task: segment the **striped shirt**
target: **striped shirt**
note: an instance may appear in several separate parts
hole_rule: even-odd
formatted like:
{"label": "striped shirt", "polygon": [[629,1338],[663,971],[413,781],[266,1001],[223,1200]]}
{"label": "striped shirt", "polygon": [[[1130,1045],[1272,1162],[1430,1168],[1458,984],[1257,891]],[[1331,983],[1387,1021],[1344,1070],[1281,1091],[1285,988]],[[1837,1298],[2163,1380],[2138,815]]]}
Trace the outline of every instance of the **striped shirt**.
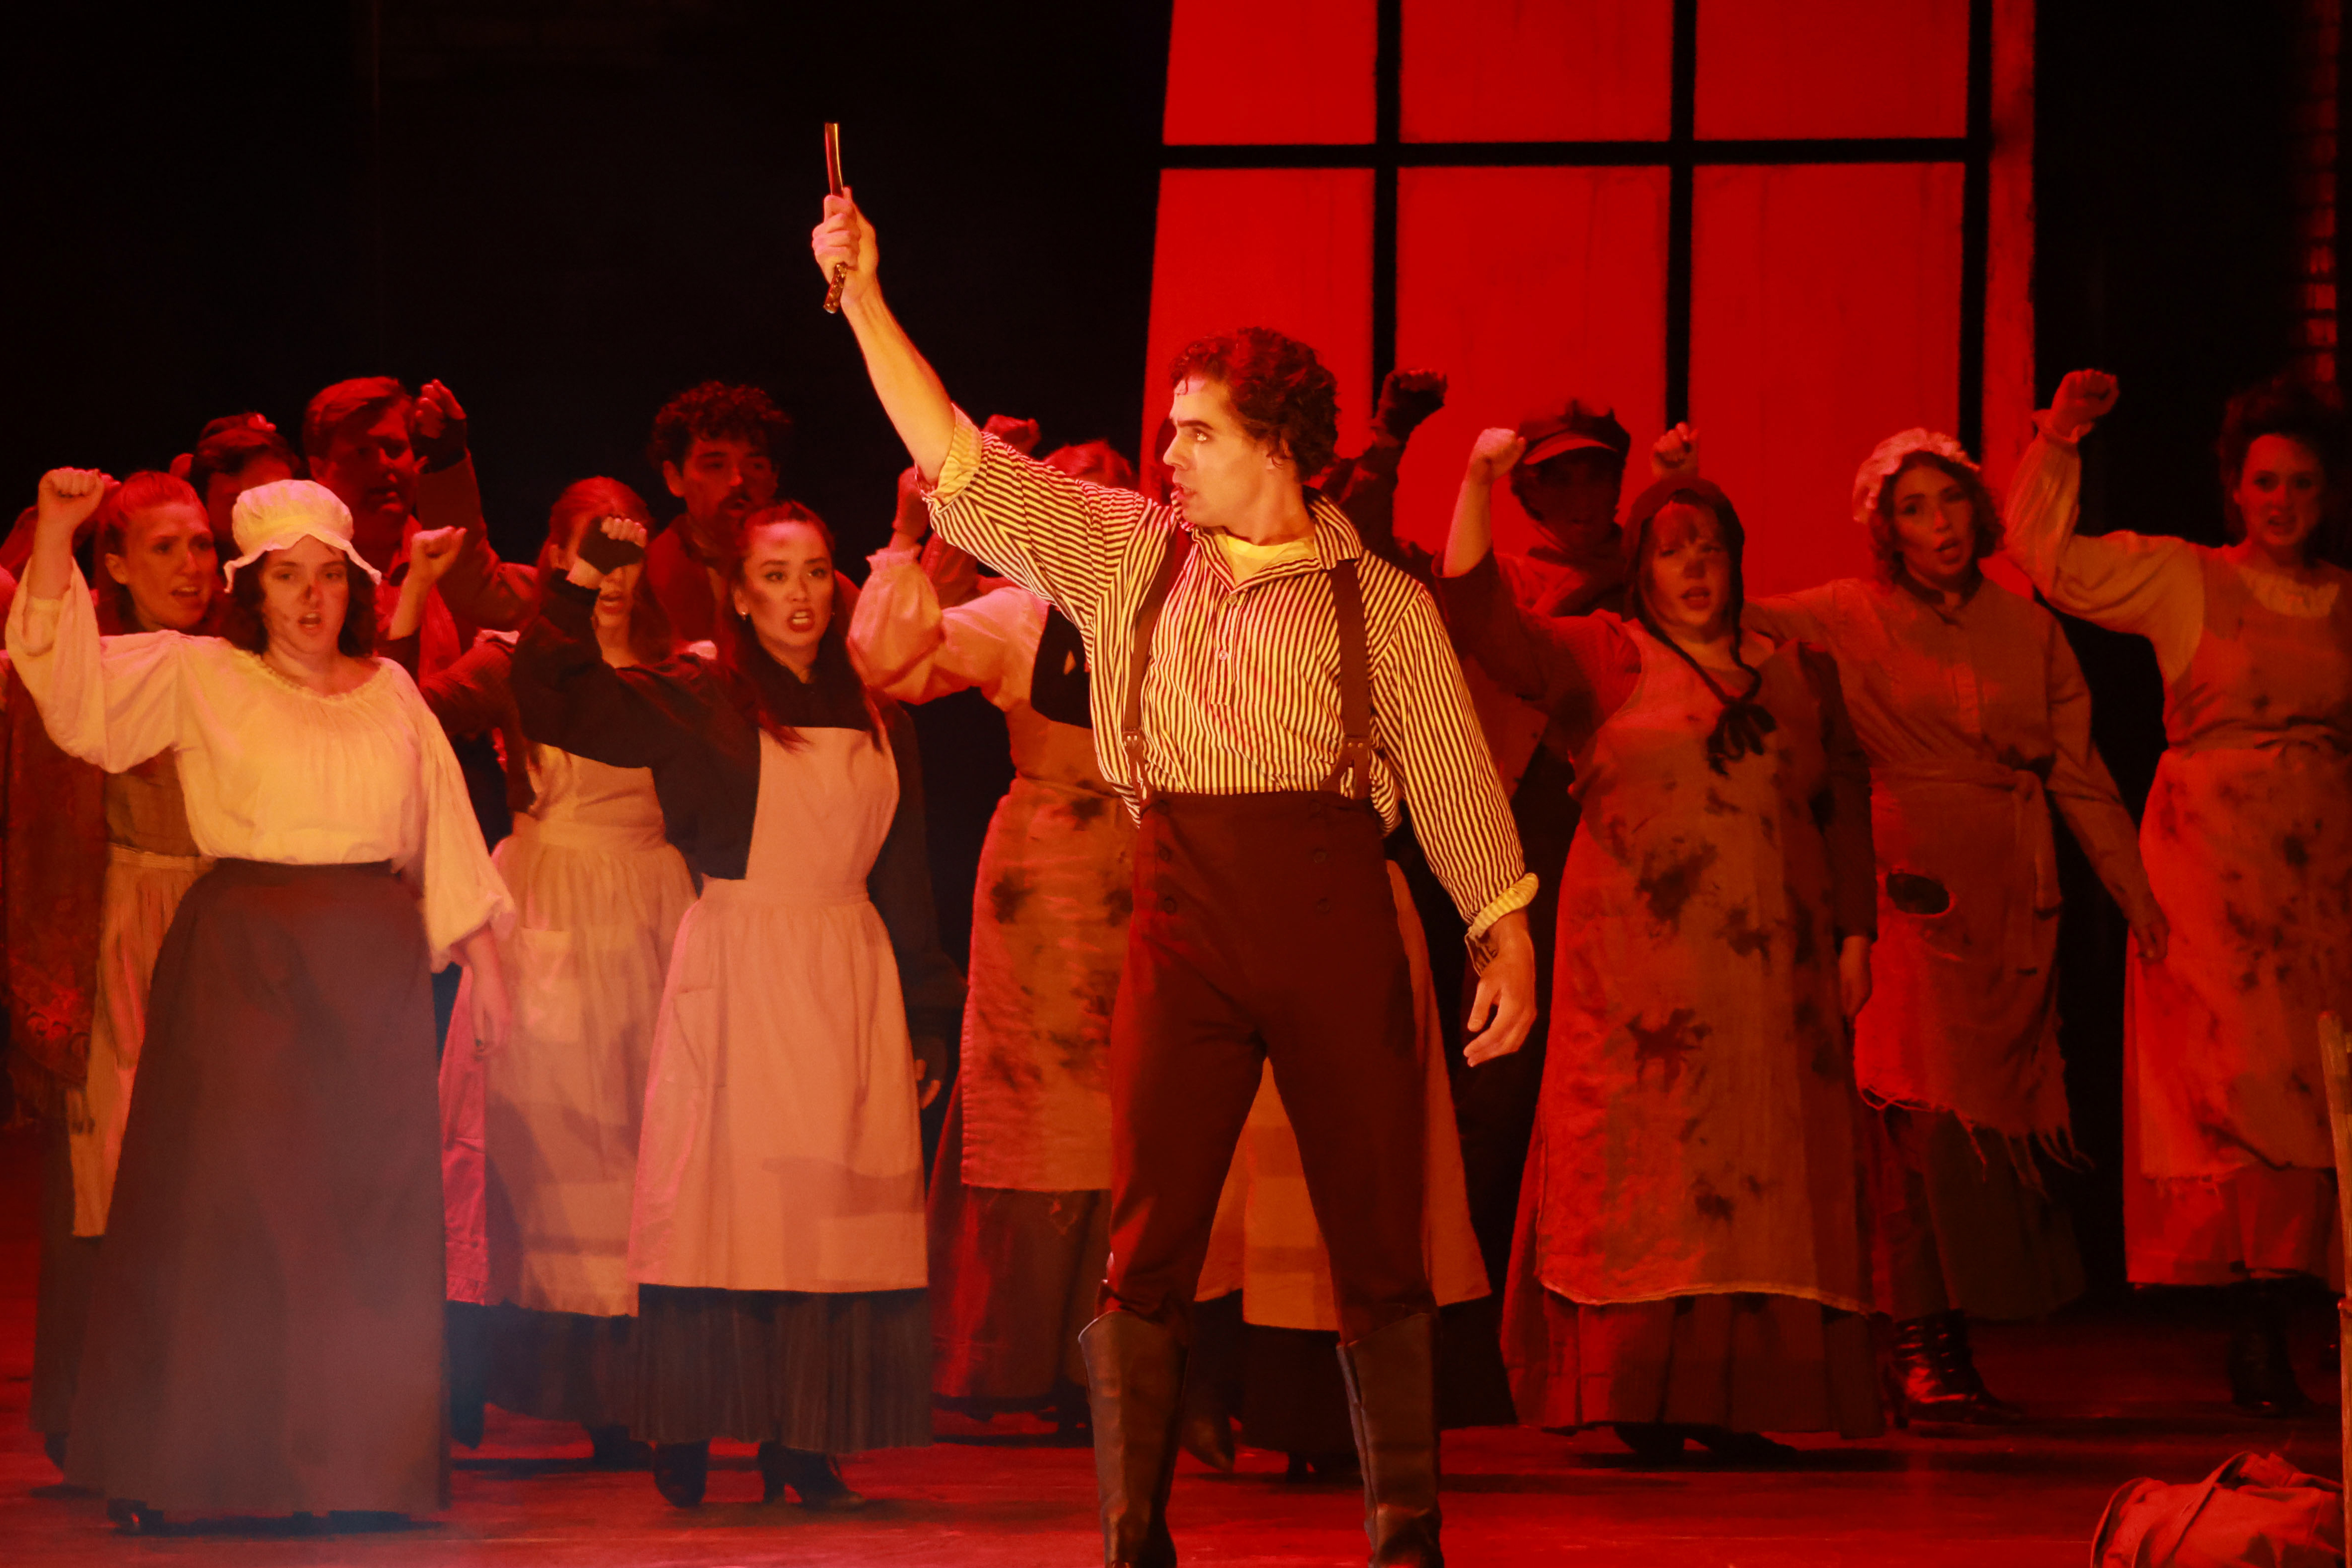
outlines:
{"label": "striped shirt", "polygon": [[[1357,559],[1366,617],[1372,717],[1371,801],[1391,831],[1409,801],[1426,856],[1476,936],[1533,896],[1513,821],[1449,641],[1427,591],[1402,572],[1364,550],[1356,531],[1335,504],[1313,498],[1311,551],[1284,552],[1240,582],[1220,548],[1190,551],[1158,619],[1143,695],[1146,767],[1156,790],[1213,795],[1320,790],[1331,775],[1343,741],[1339,634],[1328,571],[1340,560]],[[1137,612],[1181,519],[1133,492],[1083,484],[983,435],[961,414],[929,506],[936,533],[1056,605],[1081,632],[1095,680],[1097,762],[1135,812],[1141,799],[1119,736]]]}

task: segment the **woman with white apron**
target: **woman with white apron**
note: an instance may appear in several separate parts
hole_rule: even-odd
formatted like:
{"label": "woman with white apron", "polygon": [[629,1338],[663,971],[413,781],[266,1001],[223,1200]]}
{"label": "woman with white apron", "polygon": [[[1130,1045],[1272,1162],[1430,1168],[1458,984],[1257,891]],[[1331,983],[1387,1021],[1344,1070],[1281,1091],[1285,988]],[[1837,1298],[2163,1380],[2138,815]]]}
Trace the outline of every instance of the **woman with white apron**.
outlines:
{"label": "woman with white apron", "polygon": [[[626,1255],[646,1070],[676,932],[696,893],[685,861],[667,841],[651,773],[606,765],[523,736],[511,691],[516,638],[488,632],[460,660],[421,683],[425,702],[453,737],[496,732],[506,747],[514,831],[492,854],[520,912],[517,926],[499,940],[517,1013],[509,1048],[492,1056],[477,1050],[462,988],[441,1061],[443,1158],[452,1321],[454,1427],[461,1441],[479,1440],[482,1404],[585,1427],[601,1468],[643,1463],[625,1426],[634,1409],[635,1287],[627,1275]],[[674,652],[669,623],[636,567],[606,577],[593,612],[599,653],[614,668],[661,663]],[[595,477],[570,485],[555,503],[538,568],[541,587],[570,567],[582,531],[605,515],[650,521],[642,499],[619,481]]]}
{"label": "woman with white apron", "polygon": [[613,669],[589,631],[595,588],[646,537],[641,524],[605,518],[521,641],[512,678],[526,734],[613,767],[650,767],[670,840],[704,876],[704,895],[678,927],[649,1065],[628,1251],[639,1309],[635,1435],[655,1444],[656,1484],[681,1508],[701,1500],[710,1437],[756,1442],[768,1501],[791,1489],[809,1506],[853,1506],[836,1456],[929,1441],[929,1341],[919,1095],[943,1076],[945,1040],[961,1009],[961,979],[938,948],[910,726],[870,699],[850,665],[835,606],[831,536],[812,512],[783,504],[746,518],[715,660],[685,657],[651,668]]}

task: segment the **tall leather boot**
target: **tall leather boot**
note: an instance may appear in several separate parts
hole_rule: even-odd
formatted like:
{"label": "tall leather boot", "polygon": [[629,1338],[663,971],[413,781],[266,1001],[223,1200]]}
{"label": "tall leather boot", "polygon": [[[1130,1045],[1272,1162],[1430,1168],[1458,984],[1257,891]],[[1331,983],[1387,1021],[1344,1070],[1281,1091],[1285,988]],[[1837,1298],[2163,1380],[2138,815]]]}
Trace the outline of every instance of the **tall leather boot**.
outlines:
{"label": "tall leather boot", "polygon": [[2230,1286],[2233,1322],[2225,1362],[2234,1405],[2251,1414],[2271,1417],[2294,1416],[2310,1408],[2311,1402],[2301,1388],[2293,1366],[2285,1333],[2284,1291],[2280,1281],[2255,1279]]}
{"label": "tall leather boot", "polygon": [[1177,1557],[1165,1516],[1177,1453],[1176,1431],[1186,1355],[1171,1330],[1134,1313],[1114,1310],[1098,1316],[1078,1336],[1088,1376],[1089,1402],[1107,1568],[1175,1568]]}
{"label": "tall leather boot", "polygon": [[1426,1313],[1399,1320],[1339,1348],[1352,1424],[1364,1478],[1367,1531],[1373,1568],[1443,1568],[1438,1494],[1439,1458],[1435,1369],[1437,1319]]}

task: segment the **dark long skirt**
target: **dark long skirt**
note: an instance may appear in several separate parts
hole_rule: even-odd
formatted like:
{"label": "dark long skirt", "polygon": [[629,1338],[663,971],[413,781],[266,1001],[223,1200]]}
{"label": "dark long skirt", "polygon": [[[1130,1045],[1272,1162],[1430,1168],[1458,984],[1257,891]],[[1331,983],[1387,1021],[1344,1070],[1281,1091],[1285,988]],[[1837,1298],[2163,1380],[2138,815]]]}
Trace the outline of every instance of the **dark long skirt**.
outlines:
{"label": "dark long skirt", "polygon": [[2044,1315],[2084,1293],[2086,1281],[2070,1217],[2050,1192],[2030,1153],[1997,1134],[1972,1134],[1952,1113],[1890,1108],[1872,1113],[1867,1130],[1877,1222],[1874,1232],[1879,1304],[1899,1322],[1957,1309],[1988,1320],[2022,1320]]}
{"label": "dark long skirt", "polygon": [[1107,1261],[1109,1209],[1108,1190],[1034,1191],[967,1186],[961,1178],[962,1116],[960,1086],[951,1103],[929,1192],[928,1215],[935,1396],[977,1413],[1044,1408],[1082,1401],[1087,1378],[1076,1337],[1095,1314]]}
{"label": "dark long skirt", "polygon": [[629,1423],[634,1437],[660,1445],[724,1437],[836,1455],[930,1443],[930,1306],[925,1290],[824,1293],[644,1286],[639,1291],[637,1409]]}
{"label": "dark long skirt", "polygon": [[1549,1358],[1534,1402],[1522,1397],[1521,1418],[1532,1425],[1559,1428],[1607,1423],[1715,1426],[1749,1433],[1833,1431],[1846,1437],[1874,1437],[1884,1429],[1883,1409],[1867,1318],[1799,1298],[1756,1292],[1692,1295],[1649,1302],[1586,1306],[1538,1286]]}
{"label": "dark long skirt", "polygon": [[42,1124],[39,1260],[29,1415],[31,1427],[47,1438],[68,1431],[86,1324],[102,1238],[74,1236],[75,1204],[68,1130],[61,1117]]}
{"label": "dark long skirt", "polygon": [[460,1442],[478,1442],[484,1404],[541,1419],[575,1422],[591,1428],[626,1425],[637,1409],[635,1388],[638,1358],[635,1316],[595,1316],[530,1309],[506,1302],[489,1306],[451,1301],[448,1312],[454,1423]]}
{"label": "dark long skirt", "polygon": [[446,1503],[439,1147],[427,947],[415,897],[383,868],[222,862],[192,888],[173,923],[155,971],[149,1026],[87,1333],[67,1471],[69,1480],[168,1511],[260,1515],[339,1511],[429,1511]]}

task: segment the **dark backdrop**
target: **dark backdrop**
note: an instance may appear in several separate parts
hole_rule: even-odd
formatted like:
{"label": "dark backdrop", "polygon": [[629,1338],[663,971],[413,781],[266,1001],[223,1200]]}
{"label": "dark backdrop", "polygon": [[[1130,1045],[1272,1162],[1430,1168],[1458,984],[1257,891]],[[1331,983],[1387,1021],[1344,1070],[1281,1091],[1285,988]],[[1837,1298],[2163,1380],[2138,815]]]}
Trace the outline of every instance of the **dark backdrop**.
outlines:
{"label": "dark backdrop", "polygon": [[[38,472],[56,464],[161,466],[215,413],[257,407],[292,434],[305,397],[328,381],[373,371],[448,381],[467,406],[494,532],[503,552],[528,555],[556,490],[591,472],[659,489],[641,454],[649,416],[667,393],[711,375],[767,384],[800,424],[785,483],[832,521],[851,555],[882,542],[901,454],[865,386],[847,329],[824,314],[804,241],[822,193],[819,123],[843,121],[848,174],[880,230],[892,299],[967,408],[1039,416],[1052,443],[1138,429],[1169,2],[933,5],[762,4],[751,0],[361,0],[350,6],[13,5],[0,27],[6,120],[9,415],[0,422],[0,486],[28,500]],[[2090,448],[2090,523],[2219,538],[2210,443],[2226,393],[2284,362],[2289,325],[2286,5],[2158,8],[2116,0],[2044,0],[2040,52],[2037,294],[2044,395],[2065,368],[2095,362],[2122,375],[2124,404]],[[2120,922],[2070,855],[2068,1044],[2082,1142],[2097,1165],[2074,1191],[2096,1274],[2118,1281]],[[980,830],[1006,775],[1001,722],[973,696],[922,709],[942,919],[961,947]],[[2161,743],[2157,675],[2144,644],[2073,627],[2099,699],[2100,742],[2136,806]]]}

